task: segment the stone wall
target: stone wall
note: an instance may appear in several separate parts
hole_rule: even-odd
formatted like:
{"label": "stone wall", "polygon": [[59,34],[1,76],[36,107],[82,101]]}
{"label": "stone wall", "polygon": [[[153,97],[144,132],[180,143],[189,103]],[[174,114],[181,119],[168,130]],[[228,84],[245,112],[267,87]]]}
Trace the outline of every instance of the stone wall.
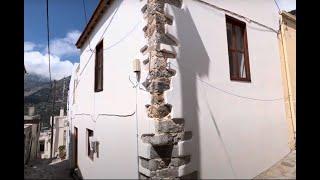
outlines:
{"label": "stone wall", "polygon": [[167,49],[170,46],[178,46],[178,40],[167,32],[168,25],[172,25],[173,19],[171,15],[165,13],[165,6],[170,5],[175,6],[175,8],[181,8],[182,2],[181,0],[148,0],[146,5],[141,9],[148,24],[143,28],[148,44],[141,49],[141,53],[148,55],[147,59],[143,61],[145,65],[149,65],[149,74],[143,84],[151,96],[151,104],[146,105],[148,117],[154,121],[155,129],[155,134],[143,134],[141,138],[142,142],[151,145],[148,150],[150,155],[144,157],[140,154],[139,162],[140,166],[139,170],[141,179],[180,179],[196,177],[196,172],[187,175],[183,169],[190,161],[190,155],[180,155],[178,143],[187,140],[191,139],[193,133],[184,131],[184,119],[178,118],[179,119],[172,118],[171,114],[172,106],[165,102],[165,91],[170,90],[171,79],[176,73],[176,71],[168,66],[168,58],[172,59],[176,58],[176,53]]}
{"label": "stone wall", "polygon": [[30,159],[31,146],[32,136],[32,125],[30,124],[26,125],[24,125],[24,164],[28,163],[28,162]]}

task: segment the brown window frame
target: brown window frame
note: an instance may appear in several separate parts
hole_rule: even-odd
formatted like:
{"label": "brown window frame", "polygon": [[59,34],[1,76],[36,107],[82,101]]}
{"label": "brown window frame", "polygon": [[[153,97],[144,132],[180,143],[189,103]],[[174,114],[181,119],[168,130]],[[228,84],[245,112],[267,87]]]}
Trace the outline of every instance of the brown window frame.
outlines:
{"label": "brown window frame", "polygon": [[95,135],[94,134],[93,130],[87,128],[86,131],[87,146],[87,155],[93,162],[94,158],[94,154],[93,151],[90,151],[90,145],[89,136],[91,132],[93,134],[91,136]]}
{"label": "brown window frame", "polygon": [[[94,85],[94,90],[95,92],[99,92],[103,91],[103,40],[101,40],[96,46],[95,51],[96,49],[95,56],[95,68]],[[98,54],[100,51],[98,52],[99,48],[102,52],[101,52],[101,56],[99,59],[99,54]],[[100,89],[99,87],[100,85]]]}
{"label": "brown window frame", "polygon": [[[229,24],[233,25],[232,26],[232,35],[231,42],[232,40],[232,45],[231,49],[229,43],[227,40],[228,46],[229,68],[230,76],[230,80],[235,81],[251,82],[250,66],[249,59],[248,43],[247,38],[247,32],[246,23],[243,22],[237,19],[230,16],[226,15],[226,26]],[[232,55],[232,59],[236,59],[235,57],[235,53],[238,52],[243,53],[244,57],[244,64],[246,76],[245,78],[240,77],[239,74],[239,73],[237,73],[238,75],[237,76],[233,76],[233,69],[231,59],[229,56],[230,53]],[[243,49],[241,50],[236,48],[236,37],[235,28],[233,28],[233,26],[237,26],[241,28],[243,32]],[[239,69],[240,65],[241,64],[237,63],[239,65],[235,68],[238,69]],[[228,32],[227,35],[228,37]]]}

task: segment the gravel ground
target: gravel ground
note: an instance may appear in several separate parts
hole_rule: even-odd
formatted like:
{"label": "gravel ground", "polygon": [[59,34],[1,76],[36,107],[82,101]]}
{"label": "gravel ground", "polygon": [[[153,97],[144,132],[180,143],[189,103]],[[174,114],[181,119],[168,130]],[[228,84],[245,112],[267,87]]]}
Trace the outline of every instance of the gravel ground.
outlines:
{"label": "gravel ground", "polygon": [[25,167],[24,175],[25,179],[73,179],[70,175],[69,162],[69,160],[65,160],[55,159],[52,160],[48,159],[40,159],[42,160],[37,160],[33,162],[26,166]]}
{"label": "gravel ground", "polygon": [[294,150],[285,157],[279,162],[273,166],[269,169],[265,171],[253,179],[296,179],[296,151]]}

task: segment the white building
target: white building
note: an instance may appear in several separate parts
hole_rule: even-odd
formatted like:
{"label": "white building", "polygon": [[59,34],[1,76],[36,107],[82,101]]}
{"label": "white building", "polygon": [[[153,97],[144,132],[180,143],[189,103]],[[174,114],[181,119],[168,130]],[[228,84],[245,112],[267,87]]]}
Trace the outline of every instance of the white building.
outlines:
{"label": "white building", "polygon": [[51,132],[50,130],[46,130],[42,132],[40,132],[39,143],[39,150],[41,158],[42,159],[46,159],[50,158],[51,146],[51,140],[50,142],[51,136]]}
{"label": "white building", "polygon": [[[67,116],[64,115],[64,110],[60,108],[60,112],[59,116],[54,116],[53,138],[53,157],[58,157],[59,155],[59,147],[64,146],[65,146],[66,154],[68,151],[67,145],[67,141],[68,133],[67,135],[68,129],[69,129],[67,125],[68,123]],[[42,159],[46,159],[51,157],[51,129],[47,130],[45,130],[40,133],[39,143],[40,145],[40,151],[41,157]],[[51,122],[50,120],[50,124],[51,126]]]}
{"label": "white building", "polygon": [[[53,156],[56,157],[59,155],[59,147],[64,146],[66,147],[66,134],[68,129],[67,124],[67,116],[64,115],[64,110],[60,108],[60,112],[59,116],[54,116],[54,120],[53,137]],[[51,122],[50,120],[50,124],[51,126]]]}
{"label": "white building", "polygon": [[[178,169],[180,174],[187,174],[196,170],[200,179],[217,179],[235,178],[248,179],[254,177],[271,166],[290,151],[288,143],[288,128],[286,122],[277,33],[273,31],[279,27],[279,16],[277,8],[273,1],[260,0],[256,1],[209,0],[199,1],[184,0],[180,9],[170,5],[165,5],[165,11],[173,17],[173,24],[165,29],[177,39],[180,45],[171,48],[177,55],[176,59],[170,59],[170,66],[177,71],[172,79],[170,89],[165,95],[166,102],[172,105],[172,118],[185,118],[185,131],[192,131],[192,139],[179,144],[179,153],[191,155],[190,163]],[[72,166],[77,166],[85,179],[90,178],[119,179],[137,179],[142,168],[138,156],[145,156],[148,145],[140,140],[141,134],[154,133],[154,124],[147,114],[145,105],[150,103],[150,93],[144,91],[142,85],[134,86],[138,82],[132,67],[132,61],[138,58],[141,62],[141,84],[148,76],[148,67],[143,65],[144,56],[139,51],[146,43],[143,30],[146,23],[140,10],[147,1],[133,0],[127,1],[119,0],[115,1],[103,0],[98,6],[77,43],[81,52],[79,65],[74,68],[70,84],[68,107],[68,117],[70,128],[70,155],[73,162]],[[95,87],[95,73],[103,72],[102,87]],[[96,52],[102,52],[103,65],[95,68]],[[90,141],[92,137],[99,143],[96,151],[90,151]],[[246,48],[229,47],[240,41]],[[236,54],[246,59],[238,59],[243,63],[235,64]],[[230,12],[216,8],[220,7]],[[229,37],[235,37],[234,41]]]}

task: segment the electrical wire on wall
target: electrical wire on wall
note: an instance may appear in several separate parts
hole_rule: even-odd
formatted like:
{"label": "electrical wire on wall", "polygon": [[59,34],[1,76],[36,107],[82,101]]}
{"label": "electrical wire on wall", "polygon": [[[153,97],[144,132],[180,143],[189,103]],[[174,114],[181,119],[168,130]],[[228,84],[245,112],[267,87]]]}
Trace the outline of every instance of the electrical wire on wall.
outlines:
{"label": "electrical wire on wall", "polygon": [[[74,115],[80,116],[82,115],[87,116],[91,116],[89,117],[93,120],[92,121],[96,123],[98,118],[100,117],[98,116],[103,116],[120,117],[129,117],[135,115],[137,110],[137,96],[136,99],[136,103],[135,101],[136,109],[134,112],[126,114],[122,114],[108,113],[99,113],[95,119],[94,116],[94,115],[86,113],[77,113]],[[129,81],[132,83],[133,87],[131,88],[136,88],[136,97],[137,95],[137,88],[144,90],[139,86],[141,84],[136,80],[137,82],[135,83],[132,81],[130,75],[129,77]],[[145,89],[144,91],[146,91]]]}
{"label": "electrical wire on wall", "polygon": [[[88,25],[87,13],[85,3],[84,1],[86,0],[82,0],[84,15],[86,25]],[[88,43],[89,49],[89,51],[93,52],[95,51],[91,48],[90,44],[90,40]]]}
{"label": "electrical wire on wall", "polygon": [[223,8],[217,6],[210,3],[206,2],[202,0],[193,0],[195,1],[206,5],[216,9],[227,13],[241,18],[245,20],[249,23],[254,23],[267,29],[271,31],[276,33],[277,35],[279,32],[280,31],[273,28],[258,22],[249,18],[239,14]]}
{"label": "electrical wire on wall", "polygon": [[[280,98],[268,99],[264,99],[249,97],[241,95],[235,94],[237,93],[230,92],[226,90],[219,88],[210,83],[203,80],[197,77],[193,77],[196,79],[194,80],[197,80],[205,84],[209,87],[217,90],[226,94],[237,97],[250,100],[259,101],[276,101],[285,100],[289,98]],[[184,69],[191,72],[191,70],[181,66],[181,64],[179,67],[171,63],[174,67]]]}
{"label": "electrical wire on wall", "polygon": [[[102,50],[104,51],[109,50],[114,47],[121,43],[122,42],[132,34],[137,28],[141,23],[141,21],[140,21],[136,23],[132,29],[121,38],[113,44],[112,44],[104,49]],[[86,68],[91,59],[93,53],[94,53],[93,51],[86,63],[79,75],[80,76]]]}
{"label": "electrical wire on wall", "polygon": [[[118,11],[119,7],[117,7],[117,8],[113,14],[108,24],[105,28],[98,42],[100,42],[102,40],[104,35],[110,26],[113,21],[114,18]],[[87,65],[91,59],[93,54],[94,54],[95,51],[91,51],[91,54],[88,59],[86,63],[82,69],[82,70],[79,74],[79,76],[81,76],[83,72],[86,68]]]}

